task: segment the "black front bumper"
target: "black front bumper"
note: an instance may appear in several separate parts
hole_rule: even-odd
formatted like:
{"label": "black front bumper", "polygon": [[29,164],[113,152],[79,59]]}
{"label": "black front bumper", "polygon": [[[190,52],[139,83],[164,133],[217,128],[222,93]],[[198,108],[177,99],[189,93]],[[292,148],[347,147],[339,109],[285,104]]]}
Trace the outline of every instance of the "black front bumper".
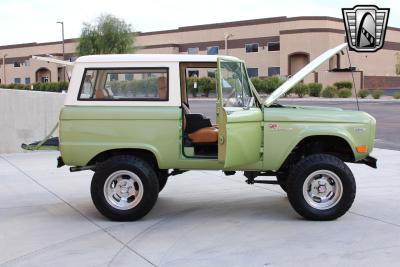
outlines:
{"label": "black front bumper", "polygon": [[373,168],[377,168],[377,159],[373,157],[369,156],[367,156],[367,157],[363,159],[356,162],[356,163],[365,164]]}

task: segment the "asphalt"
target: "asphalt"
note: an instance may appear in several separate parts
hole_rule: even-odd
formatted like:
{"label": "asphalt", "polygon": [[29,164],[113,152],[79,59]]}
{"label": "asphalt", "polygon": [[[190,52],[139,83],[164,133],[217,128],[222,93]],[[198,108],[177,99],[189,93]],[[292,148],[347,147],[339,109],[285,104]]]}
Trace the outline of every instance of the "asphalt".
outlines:
{"label": "asphalt", "polygon": [[247,185],[242,174],[226,177],[221,172],[201,171],[192,171],[171,178],[161,193],[154,209],[140,221],[123,223],[110,221],[100,215],[91,202],[89,188],[92,171],[70,173],[67,168],[55,168],[57,152],[37,152],[0,155],[0,266],[247,266],[398,266],[400,249],[400,178],[400,151],[375,149],[372,155],[378,158],[378,170],[362,165],[350,164],[358,185],[356,199],[350,211],[338,220],[327,222],[313,222],[302,219],[291,208],[285,194],[277,185]]}
{"label": "asphalt", "polygon": [[[395,150],[400,150],[400,100],[390,101],[363,100],[359,102],[360,110],[368,113],[375,117],[377,121],[377,126],[375,146],[379,148],[383,148]],[[283,99],[278,102],[285,105],[321,106],[330,107],[338,107],[350,110],[358,110],[355,101],[343,100],[320,101],[316,100],[299,100],[293,99],[287,100]],[[190,107],[193,113],[201,113],[212,119],[215,123],[215,100],[209,99],[197,99],[194,101],[190,101]]]}

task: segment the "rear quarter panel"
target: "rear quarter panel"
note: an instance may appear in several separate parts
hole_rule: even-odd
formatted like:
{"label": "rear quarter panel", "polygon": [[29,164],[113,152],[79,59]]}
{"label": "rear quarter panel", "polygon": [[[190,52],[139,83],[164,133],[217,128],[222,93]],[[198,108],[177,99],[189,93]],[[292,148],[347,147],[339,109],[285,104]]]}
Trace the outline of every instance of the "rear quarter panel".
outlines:
{"label": "rear quarter panel", "polygon": [[94,157],[101,152],[113,149],[123,149],[134,148],[145,149],[153,152],[157,159],[160,168],[173,165],[179,157],[179,147],[181,109],[178,107],[141,107],[95,106],[65,106],[60,115],[60,149],[62,157],[66,165],[75,166],[84,166]]}

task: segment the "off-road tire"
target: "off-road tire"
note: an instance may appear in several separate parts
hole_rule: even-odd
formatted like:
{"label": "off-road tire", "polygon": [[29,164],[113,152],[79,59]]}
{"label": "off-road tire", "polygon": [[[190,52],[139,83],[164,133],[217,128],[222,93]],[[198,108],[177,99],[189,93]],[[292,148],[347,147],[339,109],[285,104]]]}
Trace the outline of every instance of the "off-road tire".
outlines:
{"label": "off-road tire", "polygon": [[[159,188],[157,175],[153,168],[146,161],[134,156],[120,155],[118,156],[114,156],[97,166],[91,182],[91,194],[92,200],[95,206],[101,214],[110,219],[116,221],[132,221],[137,220],[143,217],[152,209],[156,202],[158,197]],[[138,176],[143,185],[143,195],[139,203],[135,207],[125,210],[115,208],[107,202],[104,190],[105,183],[108,177],[114,173],[121,170],[130,171]]]}
{"label": "off-road tire", "polygon": [[[348,166],[340,159],[331,155],[323,154],[313,154],[299,161],[290,171],[287,182],[288,198],[294,210],[306,219],[322,221],[329,220],[333,220],[345,214],[350,208],[354,200],[356,193],[356,184],[352,173]],[[327,170],[332,172],[338,176],[342,184],[342,195],[336,204],[328,209],[323,210],[312,207],[305,199],[303,192],[303,185],[309,175],[318,170]]]}
{"label": "off-road tire", "polygon": [[160,193],[164,188],[168,180],[168,170],[160,170],[158,173],[159,190]]}
{"label": "off-road tire", "polygon": [[279,185],[283,191],[287,192],[287,181],[288,175],[285,173],[280,173],[282,174],[277,174],[276,177]]}

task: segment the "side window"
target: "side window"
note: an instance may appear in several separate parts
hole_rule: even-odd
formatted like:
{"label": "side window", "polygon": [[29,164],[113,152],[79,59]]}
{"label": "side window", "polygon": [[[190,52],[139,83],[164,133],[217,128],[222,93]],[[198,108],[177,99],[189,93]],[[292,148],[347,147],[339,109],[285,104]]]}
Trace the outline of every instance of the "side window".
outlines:
{"label": "side window", "polygon": [[145,100],[158,101],[168,101],[168,70],[165,68],[152,68],[134,69],[86,69],[79,95],[78,100],[98,100],[121,101],[127,100],[132,101],[141,101]]}

